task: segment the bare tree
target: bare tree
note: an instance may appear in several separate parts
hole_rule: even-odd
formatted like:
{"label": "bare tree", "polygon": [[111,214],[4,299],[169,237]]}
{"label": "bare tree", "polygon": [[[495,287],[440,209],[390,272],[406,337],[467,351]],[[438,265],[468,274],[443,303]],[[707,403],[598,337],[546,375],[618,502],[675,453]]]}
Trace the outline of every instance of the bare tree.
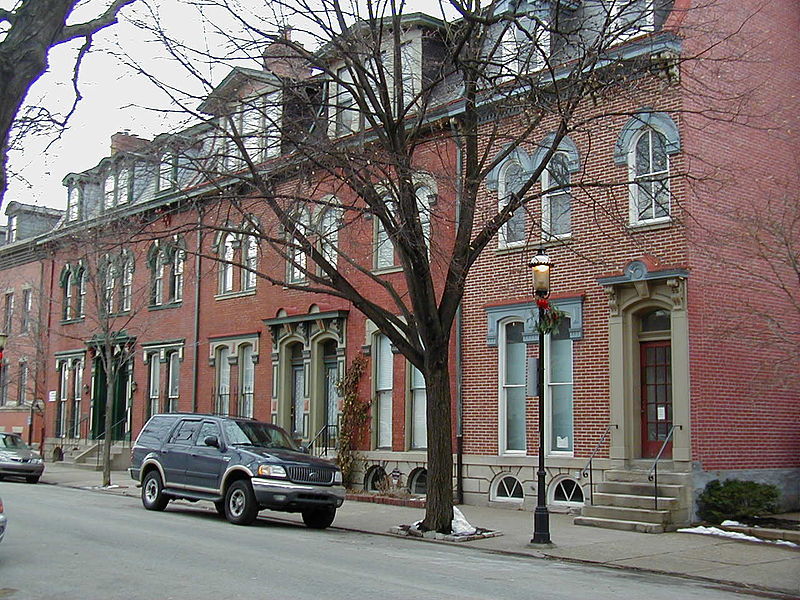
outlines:
{"label": "bare tree", "polygon": [[75,0],[14,0],[9,8],[0,8],[0,204],[7,187],[6,166],[11,131],[17,125],[28,131],[45,121],[64,126],[75,105],[66,117],[57,120],[42,107],[35,107],[24,116],[23,123],[17,121],[19,113],[29,89],[48,67],[48,54],[53,47],[76,40],[83,40],[74,65],[73,83],[76,103],[80,98],[78,87],[78,75],[82,59],[91,47],[93,36],[98,32],[116,23],[119,11],[135,0],[114,0],[97,3],[96,17],[82,22],[70,22],[77,8],[85,3]]}
{"label": "bare tree", "polygon": [[96,372],[105,388],[101,393],[106,399],[100,402],[103,421],[98,437],[102,438],[102,460],[103,486],[111,485],[111,449],[115,432],[127,421],[128,415],[115,413],[124,412],[124,404],[115,412],[121,388],[124,394],[129,392],[130,364],[136,350],[137,338],[145,332],[144,320],[136,318],[147,305],[150,294],[149,277],[135,279],[135,266],[146,262],[145,253],[134,245],[121,244],[120,240],[128,239],[128,224],[123,222],[109,223],[104,222],[61,236],[54,242],[65,255],[70,257],[69,272],[62,272],[63,295],[60,301],[54,298],[55,306],[60,309],[62,320],[80,322],[57,330],[61,336],[86,345],[100,368]]}
{"label": "bare tree", "polygon": [[[557,1],[544,12],[524,3],[436,2],[440,17],[403,12],[404,5],[388,0],[359,5],[327,0],[318,5],[299,0],[278,0],[254,15],[232,0],[210,0],[202,5],[221,52],[192,47],[147,19],[142,20],[205,91],[152,79],[168,94],[173,107],[200,125],[172,138],[171,147],[194,192],[174,204],[176,210],[197,210],[199,227],[256,241],[261,258],[241,265],[274,286],[343,298],[367,317],[424,376],[427,395],[428,465],[427,505],[423,528],[449,532],[452,516],[452,412],[450,351],[453,331],[471,267],[497,236],[519,244],[558,243],[558,214],[539,211],[543,197],[580,186],[596,211],[620,226],[614,235],[625,236],[629,208],[612,201],[609,190],[635,184],[626,177],[587,174],[570,183],[553,160],[568,135],[586,138],[588,148],[609,119],[632,118],[640,96],[669,98],[679,79],[680,64],[670,32],[660,30],[673,3],[632,0],[577,4]],[[536,159],[506,180],[500,203],[487,204],[485,188],[497,189],[499,169],[521,144],[536,147]],[[665,177],[656,174],[637,181],[642,211],[659,211]],[[222,61],[235,67],[223,84],[215,85],[204,66]],[[660,43],[632,53],[627,41],[654,31]],[[231,261],[224,253],[201,249],[216,260]],[[534,226],[519,229],[523,218]]]}

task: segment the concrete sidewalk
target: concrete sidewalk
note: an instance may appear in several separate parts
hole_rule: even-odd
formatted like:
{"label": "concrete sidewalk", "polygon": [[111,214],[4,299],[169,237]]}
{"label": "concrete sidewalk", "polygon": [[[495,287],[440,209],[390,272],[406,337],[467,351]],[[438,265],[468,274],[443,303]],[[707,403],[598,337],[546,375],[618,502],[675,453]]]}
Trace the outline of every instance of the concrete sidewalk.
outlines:
{"label": "concrete sidewalk", "polygon": [[[532,530],[532,512],[461,505],[460,510],[473,526],[502,532],[502,536],[455,543],[486,551],[547,559],[557,559],[684,576],[729,584],[737,588],[782,597],[800,598],[800,549],[768,543],[747,542],[721,537],[683,533],[648,534],[573,525],[573,515],[551,513],[550,524],[552,546],[545,548],[529,546]],[[333,527],[374,534],[388,534],[390,528],[423,519],[422,509],[349,501],[338,512]],[[102,476],[99,472],[81,469],[61,463],[48,463],[41,482],[137,497],[141,491],[123,470],[112,472],[112,488],[101,488]],[[262,515],[272,518],[301,523],[300,515],[266,512]]]}

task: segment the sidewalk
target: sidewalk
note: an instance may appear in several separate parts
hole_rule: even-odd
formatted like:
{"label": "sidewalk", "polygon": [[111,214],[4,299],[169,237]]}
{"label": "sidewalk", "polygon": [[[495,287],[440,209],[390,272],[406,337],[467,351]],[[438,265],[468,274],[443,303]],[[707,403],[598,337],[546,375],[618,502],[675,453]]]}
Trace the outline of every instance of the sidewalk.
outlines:
{"label": "sidewalk", "polygon": [[[783,597],[800,598],[800,549],[772,544],[741,541],[717,536],[682,533],[648,534],[573,525],[573,516],[553,513],[550,517],[552,547],[542,548],[529,546],[533,517],[532,512],[461,505],[461,510],[471,525],[502,532],[502,536],[456,543],[487,551],[544,559],[558,559],[691,577],[730,584],[740,589],[758,592],[773,592]],[[387,534],[391,527],[415,522],[423,517],[423,510],[379,504],[347,501],[337,514],[333,527],[373,534]],[[59,463],[48,463],[41,482],[78,488],[92,488],[109,493],[139,497],[140,491],[125,471],[112,472],[112,488],[101,489],[102,473]],[[300,515],[264,512],[271,518],[301,522]]]}

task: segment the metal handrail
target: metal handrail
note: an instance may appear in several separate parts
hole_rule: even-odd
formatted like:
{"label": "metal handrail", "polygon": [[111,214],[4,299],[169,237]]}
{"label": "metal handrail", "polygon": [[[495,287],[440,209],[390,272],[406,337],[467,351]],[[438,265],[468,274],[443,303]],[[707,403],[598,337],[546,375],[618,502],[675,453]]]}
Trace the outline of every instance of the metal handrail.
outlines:
{"label": "metal handrail", "polygon": [[331,436],[328,435],[329,429],[338,430],[338,424],[326,424],[321,428],[310,442],[309,441],[308,447],[310,451],[316,446],[316,443],[321,436],[325,443],[324,448],[330,448],[330,444]]}
{"label": "metal handrail", "polygon": [[88,415],[81,418],[75,423],[72,429],[72,436],[77,439],[84,439],[88,437],[88,425],[87,428],[87,435],[82,437],[81,432],[82,434],[82,426],[84,422],[88,423],[89,419]]}
{"label": "metal handrail", "polygon": [[658,464],[664,451],[672,436],[675,429],[682,429],[682,425],[673,425],[670,429],[662,444],[660,449],[656,456],[652,466],[648,473],[648,481],[654,481],[654,510],[658,510]]}
{"label": "metal handrail", "polygon": [[593,460],[605,441],[611,429],[612,428],[619,429],[617,424],[610,423],[607,427],[600,440],[595,447],[590,456],[586,464],[581,471],[581,477],[589,477],[590,505],[593,505],[593,487],[592,466]]}

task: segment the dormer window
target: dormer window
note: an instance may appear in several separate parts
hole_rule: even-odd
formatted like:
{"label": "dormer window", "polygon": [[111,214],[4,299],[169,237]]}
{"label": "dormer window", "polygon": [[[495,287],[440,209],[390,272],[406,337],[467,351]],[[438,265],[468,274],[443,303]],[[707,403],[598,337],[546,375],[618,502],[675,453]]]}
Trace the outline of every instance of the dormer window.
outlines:
{"label": "dormer window", "polygon": [[403,91],[403,100],[404,106],[409,106],[414,100],[420,89],[420,81],[421,65],[420,54],[416,49],[416,44],[412,41],[400,45],[400,54]]}
{"label": "dormer window", "polygon": [[79,220],[81,211],[80,208],[81,195],[80,190],[75,184],[70,184],[68,189],[67,210],[67,221],[71,222]]}
{"label": "dormer window", "polygon": [[132,193],[132,181],[129,168],[121,168],[117,174],[117,187],[116,185],[117,193],[116,200],[118,205],[126,204],[130,201]]}
{"label": "dormer window", "polygon": [[114,207],[116,203],[116,180],[114,172],[112,171],[107,173],[103,183],[104,195],[104,208],[109,209]]}
{"label": "dormer window", "polygon": [[176,187],[176,170],[177,172],[176,156],[175,152],[169,151],[162,154],[158,172],[158,191],[161,192],[172,190]]}
{"label": "dormer window", "polygon": [[666,8],[662,9],[658,7],[668,4],[658,0],[605,0],[604,4],[606,21],[605,34],[609,44],[619,43],[638,36],[653,32],[656,28],[663,21],[664,13],[668,12]]}
{"label": "dormer window", "polygon": [[335,88],[336,92],[331,107],[334,113],[334,135],[337,137],[348,135],[357,131],[360,129],[359,123],[360,117],[355,101],[349,87],[352,83],[352,75],[347,67],[342,67],[337,72],[337,82],[330,85]]}
{"label": "dormer window", "polygon": [[500,76],[506,78],[526,74],[542,69],[546,64],[551,52],[551,37],[549,29],[549,19],[547,13],[542,12],[523,15],[510,15],[508,21],[504,22],[504,27],[495,54],[495,60]]}
{"label": "dormer window", "polygon": [[17,216],[13,215],[8,217],[7,230],[7,243],[11,243],[17,241]]}

